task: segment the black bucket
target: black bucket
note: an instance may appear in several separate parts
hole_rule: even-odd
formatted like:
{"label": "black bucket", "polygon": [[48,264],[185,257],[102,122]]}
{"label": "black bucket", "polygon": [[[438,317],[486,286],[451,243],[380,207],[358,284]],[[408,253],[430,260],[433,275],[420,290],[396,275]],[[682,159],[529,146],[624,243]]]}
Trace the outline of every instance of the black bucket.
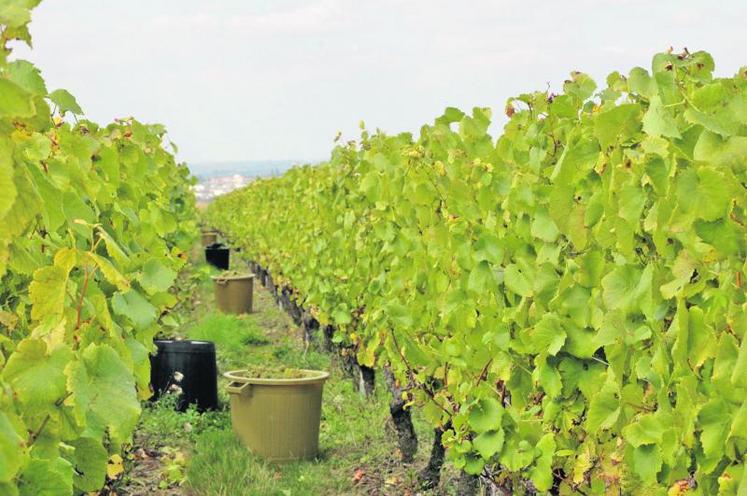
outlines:
{"label": "black bucket", "polygon": [[185,411],[190,404],[196,404],[198,411],[213,410],[218,408],[217,389],[217,371],[215,349],[214,343],[207,341],[179,340],[153,340],[157,348],[157,353],[151,356],[151,385],[154,391],[154,400],[170,390],[180,392],[176,410]]}
{"label": "black bucket", "polygon": [[230,249],[220,243],[216,243],[205,248],[205,257],[207,263],[219,269],[225,270],[229,270],[229,255]]}

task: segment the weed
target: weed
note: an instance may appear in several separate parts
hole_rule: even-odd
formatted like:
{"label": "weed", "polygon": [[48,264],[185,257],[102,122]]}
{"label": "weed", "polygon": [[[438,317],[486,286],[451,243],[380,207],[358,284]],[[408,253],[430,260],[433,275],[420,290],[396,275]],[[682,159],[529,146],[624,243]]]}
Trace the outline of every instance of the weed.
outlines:
{"label": "weed", "polygon": [[178,396],[174,394],[165,394],[159,400],[145,404],[138,431],[141,436],[150,441],[151,447],[187,445],[195,441],[201,432],[209,428],[223,428],[230,427],[230,419],[227,411],[210,411],[202,413],[198,412],[194,405],[190,405],[185,412],[181,413],[176,411]]}

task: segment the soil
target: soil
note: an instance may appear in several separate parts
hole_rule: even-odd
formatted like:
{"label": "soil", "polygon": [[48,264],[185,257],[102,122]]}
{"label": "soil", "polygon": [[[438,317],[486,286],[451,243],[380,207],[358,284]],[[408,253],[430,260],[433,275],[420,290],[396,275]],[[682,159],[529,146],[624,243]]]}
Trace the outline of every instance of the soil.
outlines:
{"label": "soil", "polygon": [[172,487],[162,488],[164,471],[168,463],[167,459],[169,454],[159,448],[149,446],[151,443],[136,432],[133,447],[126,453],[124,465],[124,474],[119,478],[108,480],[106,486],[100,491],[99,496],[180,496],[186,494],[185,490],[180,487]]}

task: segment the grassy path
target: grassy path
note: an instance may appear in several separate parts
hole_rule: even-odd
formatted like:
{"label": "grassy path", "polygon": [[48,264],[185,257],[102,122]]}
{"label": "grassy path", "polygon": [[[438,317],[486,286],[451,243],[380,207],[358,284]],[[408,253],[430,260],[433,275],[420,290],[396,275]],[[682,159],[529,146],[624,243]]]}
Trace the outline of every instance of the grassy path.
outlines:
{"label": "grassy path", "polygon": [[126,462],[127,472],[112,489],[118,495],[148,494],[155,496],[185,495],[206,496],[265,496],[450,494],[450,474],[445,470],[441,487],[432,492],[423,493],[416,490],[416,473],[426,463],[432,435],[423,422],[414,418],[420,442],[420,454],[413,465],[406,466],[400,462],[393,428],[389,420],[387,391],[382,381],[377,379],[376,393],[370,399],[360,396],[333,356],[305,345],[302,332],[276,304],[269,293],[262,286],[255,288],[255,312],[239,317],[220,314],[213,310],[212,286],[205,270],[196,290],[192,322],[186,325],[183,333],[185,338],[210,340],[216,343],[219,372],[243,368],[248,365],[281,366],[329,370],[332,374],[325,386],[320,437],[320,455],[317,460],[281,465],[269,464],[254,456],[238,442],[232,431],[224,378],[219,379],[220,411],[201,414],[191,410],[181,414],[173,411],[173,399],[166,397],[157,403],[146,406],[135,439],[135,445]]}

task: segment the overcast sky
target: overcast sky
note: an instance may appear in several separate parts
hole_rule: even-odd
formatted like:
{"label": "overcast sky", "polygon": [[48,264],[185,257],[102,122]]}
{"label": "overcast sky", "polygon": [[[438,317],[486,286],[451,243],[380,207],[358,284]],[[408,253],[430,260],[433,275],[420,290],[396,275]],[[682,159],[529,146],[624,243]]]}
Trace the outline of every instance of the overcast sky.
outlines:
{"label": "overcast sky", "polygon": [[520,92],[559,87],[572,69],[587,72],[600,82],[612,70],[624,72],[637,65],[648,68],[653,54],[669,47],[707,50],[715,57],[718,74],[730,74],[747,63],[747,1],[573,0],[554,1],[508,0],[172,0],[45,0],[35,11],[31,27],[35,50],[17,50],[17,56],[32,60],[41,68],[50,89],[66,88],[75,95],[89,118],[101,122],[131,114],[143,121],[164,123],[180,149],[179,158],[193,163],[234,160],[311,160],[327,158],[338,129],[345,138],[356,138],[359,120],[392,133],[417,129],[448,107],[490,106],[500,115],[507,98]]}

